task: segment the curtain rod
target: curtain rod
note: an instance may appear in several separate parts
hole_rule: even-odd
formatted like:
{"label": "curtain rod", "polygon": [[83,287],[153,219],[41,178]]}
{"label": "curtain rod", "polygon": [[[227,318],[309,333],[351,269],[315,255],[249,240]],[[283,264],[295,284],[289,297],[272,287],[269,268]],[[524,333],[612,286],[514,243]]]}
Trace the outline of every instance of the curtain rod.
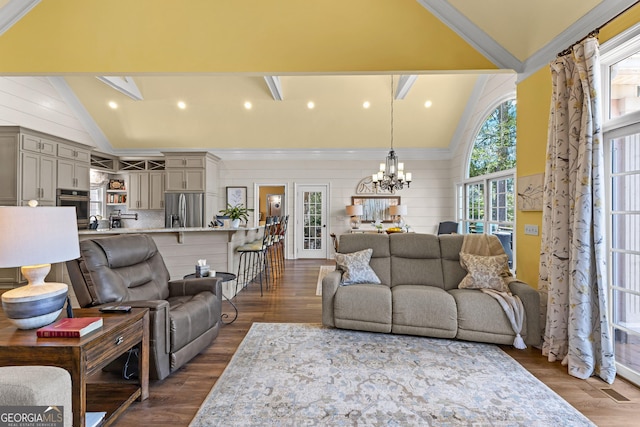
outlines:
{"label": "curtain rod", "polygon": [[574,46],[580,43],[586,39],[590,37],[596,37],[599,35],[599,31],[607,25],[619,17],[638,4],[640,0],[638,0],[599,26],[594,30],[590,32],[585,36],[572,44],[572,45],[558,53],[556,57],[561,57],[567,55],[571,53]]}

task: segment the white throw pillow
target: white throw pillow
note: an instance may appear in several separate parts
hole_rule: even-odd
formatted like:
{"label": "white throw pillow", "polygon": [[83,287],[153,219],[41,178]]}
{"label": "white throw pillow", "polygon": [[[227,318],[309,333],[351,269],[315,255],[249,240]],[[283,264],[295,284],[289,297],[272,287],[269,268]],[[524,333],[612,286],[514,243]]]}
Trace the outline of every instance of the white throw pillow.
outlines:
{"label": "white throw pillow", "polygon": [[493,256],[480,256],[461,252],[460,257],[461,265],[466,269],[468,273],[459,284],[457,288],[476,289],[493,289],[504,292],[509,290],[508,285],[501,274],[508,268],[508,256],[505,254]]}
{"label": "white throw pillow", "polygon": [[381,282],[376,274],[369,264],[374,249],[366,249],[357,252],[342,254],[344,253],[336,253],[335,257],[337,268],[343,272],[340,285],[348,285],[360,283],[365,283],[380,284]]}

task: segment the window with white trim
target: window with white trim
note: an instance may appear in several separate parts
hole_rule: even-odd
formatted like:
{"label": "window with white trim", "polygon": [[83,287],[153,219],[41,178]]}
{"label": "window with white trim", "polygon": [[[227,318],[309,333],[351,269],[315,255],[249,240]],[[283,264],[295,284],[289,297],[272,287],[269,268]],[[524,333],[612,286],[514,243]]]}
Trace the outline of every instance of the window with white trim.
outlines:
{"label": "window with white trim", "polygon": [[636,26],[603,45],[601,50],[604,136],[606,161],[607,231],[607,241],[608,253],[607,272],[609,292],[608,308],[614,340],[617,373],[640,386],[640,152],[640,26]]}
{"label": "window with white trim", "polygon": [[105,206],[104,202],[105,198],[105,190],[104,186],[92,186],[90,189],[90,215],[98,217],[105,217]]}
{"label": "window with white trim", "polygon": [[514,266],[513,247],[514,249],[513,235],[515,215],[516,115],[516,101],[512,99],[500,104],[490,113],[479,129],[471,149],[467,171],[467,179],[458,185],[457,196],[458,207],[457,212],[457,221],[462,224],[462,233],[487,233],[497,235],[509,257],[510,268]]}

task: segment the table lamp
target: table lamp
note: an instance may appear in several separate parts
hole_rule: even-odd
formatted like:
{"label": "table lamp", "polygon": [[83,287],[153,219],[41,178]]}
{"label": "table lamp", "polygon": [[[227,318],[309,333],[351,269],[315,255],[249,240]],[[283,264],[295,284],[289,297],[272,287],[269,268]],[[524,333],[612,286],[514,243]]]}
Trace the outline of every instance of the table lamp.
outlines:
{"label": "table lamp", "polygon": [[389,213],[394,217],[394,221],[396,225],[398,228],[402,228],[404,225],[404,220],[402,216],[407,214],[407,205],[393,205],[389,207]]}
{"label": "table lamp", "polygon": [[[2,307],[8,319],[19,329],[30,329],[42,327],[55,321],[60,314],[67,299],[68,286],[63,283],[44,282],[52,263],[62,262],[79,257],[79,244],[75,207],[0,207],[0,208],[0,268],[21,267],[21,271],[29,284],[2,293]],[[34,205],[38,203],[29,202]]]}
{"label": "table lamp", "polygon": [[350,224],[353,230],[354,229],[358,229],[360,224],[360,217],[363,213],[363,206],[361,205],[348,205],[347,207],[346,205],[346,210],[347,214],[351,216]]}

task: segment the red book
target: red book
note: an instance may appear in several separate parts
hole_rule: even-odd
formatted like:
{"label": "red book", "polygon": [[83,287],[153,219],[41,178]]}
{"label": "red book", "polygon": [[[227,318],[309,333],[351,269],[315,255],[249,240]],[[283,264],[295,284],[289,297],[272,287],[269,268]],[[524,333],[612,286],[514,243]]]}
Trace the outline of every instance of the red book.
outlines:
{"label": "red book", "polygon": [[76,317],[74,318],[64,318],[44,327],[37,329],[37,337],[44,338],[50,337],[53,338],[65,337],[74,338],[79,338],[97,329],[103,325],[103,319],[100,317]]}

